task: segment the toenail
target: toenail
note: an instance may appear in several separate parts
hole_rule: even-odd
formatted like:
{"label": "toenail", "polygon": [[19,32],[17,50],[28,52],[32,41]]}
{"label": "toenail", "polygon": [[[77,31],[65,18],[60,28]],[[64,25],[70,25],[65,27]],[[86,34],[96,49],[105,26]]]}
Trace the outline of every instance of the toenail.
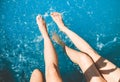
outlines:
{"label": "toenail", "polygon": [[50,14],[53,15],[53,13]]}
{"label": "toenail", "polygon": [[38,17],[42,17],[39,13],[38,16]]}

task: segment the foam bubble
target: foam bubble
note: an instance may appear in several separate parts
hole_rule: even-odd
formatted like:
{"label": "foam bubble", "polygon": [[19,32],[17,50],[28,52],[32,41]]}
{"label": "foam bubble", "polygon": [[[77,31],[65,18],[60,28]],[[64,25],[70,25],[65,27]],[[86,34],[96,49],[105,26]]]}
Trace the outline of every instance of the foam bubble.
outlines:
{"label": "foam bubble", "polygon": [[25,25],[27,25],[27,22],[24,22]]}
{"label": "foam bubble", "polygon": [[99,50],[103,50],[101,49],[105,46],[104,45],[103,43],[97,43],[97,46]]}
{"label": "foam bubble", "polygon": [[24,18],[26,15],[27,14],[23,14]]}
{"label": "foam bubble", "polygon": [[114,39],[106,43],[105,46],[107,46],[111,44],[112,44],[117,41],[117,37],[114,37]]}
{"label": "foam bubble", "polygon": [[54,12],[56,10],[52,8],[54,7],[50,7],[49,11],[50,9],[50,12]]}
{"label": "foam bubble", "polygon": [[86,0],[83,0],[84,3]]}
{"label": "foam bubble", "polygon": [[116,42],[117,41],[117,37],[116,36],[113,40],[113,42]]}
{"label": "foam bubble", "polygon": [[43,39],[42,34],[41,36],[37,36],[33,41],[34,42],[41,42]]}
{"label": "foam bubble", "polygon": [[16,0],[11,0],[14,2],[16,2]]}
{"label": "foam bubble", "polygon": [[88,11],[87,14],[92,15],[93,13],[93,11]]}
{"label": "foam bubble", "polygon": [[42,16],[45,18],[49,16],[48,12],[47,12]]}
{"label": "foam bubble", "polygon": [[97,34],[97,36],[96,40],[99,41],[100,35]]}
{"label": "foam bubble", "polygon": [[22,54],[19,54],[19,61],[26,61],[26,60],[23,55],[22,57]]}
{"label": "foam bubble", "polygon": [[67,0],[67,5],[70,6],[69,0],[68,2]]}

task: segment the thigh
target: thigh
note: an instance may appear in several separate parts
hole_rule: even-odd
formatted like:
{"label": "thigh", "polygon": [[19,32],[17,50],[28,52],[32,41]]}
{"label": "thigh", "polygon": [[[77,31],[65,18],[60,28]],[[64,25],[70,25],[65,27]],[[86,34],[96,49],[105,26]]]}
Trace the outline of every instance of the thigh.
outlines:
{"label": "thigh", "polygon": [[87,54],[82,52],[77,51],[66,46],[65,45],[65,50],[68,56],[71,60],[72,61],[80,66],[81,69],[85,75],[86,78],[88,82],[97,82],[95,81],[100,82],[105,82],[104,78],[102,76],[96,67],[94,62],[91,57]]}
{"label": "thigh", "polygon": [[106,81],[101,74],[97,68],[94,62],[91,57],[90,58],[87,54],[83,53],[80,52],[79,55],[80,55],[80,59],[78,60],[80,60],[79,65],[85,75],[86,78],[88,82],[97,82],[95,81],[100,82],[106,82]]}
{"label": "thigh", "polygon": [[36,69],[35,69],[32,74],[30,80],[30,82],[43,82],[43,76],[40,70]]}
{"label": "thigh", "polygon": [[108,74],[103,74],[104,78],[109,82],[120,82],[120,69],[118,68],[116,68],[116,70]]}

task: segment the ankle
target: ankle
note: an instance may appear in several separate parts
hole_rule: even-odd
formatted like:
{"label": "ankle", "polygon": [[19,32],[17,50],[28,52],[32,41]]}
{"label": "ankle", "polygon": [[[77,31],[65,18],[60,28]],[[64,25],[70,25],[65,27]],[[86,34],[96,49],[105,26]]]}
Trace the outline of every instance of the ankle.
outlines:
{"label": "ankle", "polygon": [[70,30],[65,26],[63,26],[62,28],[61,26],[61,31],[65,33],[68,31],[66,30]]}

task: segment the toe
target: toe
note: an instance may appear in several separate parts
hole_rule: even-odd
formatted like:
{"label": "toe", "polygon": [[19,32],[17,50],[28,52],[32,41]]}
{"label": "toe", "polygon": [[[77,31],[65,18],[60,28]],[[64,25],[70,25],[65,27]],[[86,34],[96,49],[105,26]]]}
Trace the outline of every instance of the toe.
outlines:
{"label": "toe", "polygon": [[53,16],[57,14],[57,12],[52,12],[51,15]]}
{"label": "toe", "polygon": [[38,20],[42,19],[42,17],[43,16],[39,15],[35,18]]}
{"label": "toe", "polygon": [[49,14],[52,16],[50,17],[53,17],[53,13]]}
{"label": "toe", "polygon": [[36,18],[37,24],[40,24],[43,20],[41,15],[38,15]]}
{"label": "toe", "polygon": [[53,15],[53,11],[52,13],[49,14],[52,15]]}

